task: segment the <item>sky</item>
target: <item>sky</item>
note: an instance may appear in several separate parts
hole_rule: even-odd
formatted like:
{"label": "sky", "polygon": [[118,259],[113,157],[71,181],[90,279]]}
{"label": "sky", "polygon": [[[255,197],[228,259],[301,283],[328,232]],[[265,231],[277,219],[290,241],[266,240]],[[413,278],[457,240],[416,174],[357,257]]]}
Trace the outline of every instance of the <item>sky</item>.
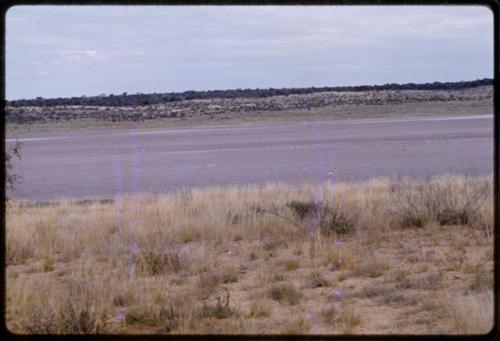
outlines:
{"label": "sky", "polygon": [[372,84],[471,80],[493,77],[493,14],[489,8],[478,6],[16,6],[9,9],[6,16],[6,99],[63,97],[129,93],[176,92],[191,90],[366,85]]}

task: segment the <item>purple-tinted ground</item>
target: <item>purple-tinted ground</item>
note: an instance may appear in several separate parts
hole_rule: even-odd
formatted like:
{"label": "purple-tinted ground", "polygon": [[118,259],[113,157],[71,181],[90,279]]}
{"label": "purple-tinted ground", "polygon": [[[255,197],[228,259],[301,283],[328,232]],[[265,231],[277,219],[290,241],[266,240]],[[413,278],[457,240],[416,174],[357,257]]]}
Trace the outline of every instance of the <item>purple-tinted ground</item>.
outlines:
{"label": "purple-tinted ground", "polygon": [[[247,126],[207,127],[182,129],[112,131],[105,133],[71,134],[45,137],[27,136],[19,140],[23,143],[22,158],[13,171],[23,178],[14,192],[9,195],[14,198],[36,200],[55,200],[60,198],[111,197],[128,193],[147,192],[159,193],[193,187],[220,185],[246,185],[280,181],[293,184],[305,181],[322,181],[333,177],[338,180],[362,180],[379,176],[401,176],[424,177],[443,173],[481,175],[490,175],[493,171],[493,116],[425,118],[398,120],[374,120],[288,123]],[[13,139],[7,139],[7,147],[13,143]]]}

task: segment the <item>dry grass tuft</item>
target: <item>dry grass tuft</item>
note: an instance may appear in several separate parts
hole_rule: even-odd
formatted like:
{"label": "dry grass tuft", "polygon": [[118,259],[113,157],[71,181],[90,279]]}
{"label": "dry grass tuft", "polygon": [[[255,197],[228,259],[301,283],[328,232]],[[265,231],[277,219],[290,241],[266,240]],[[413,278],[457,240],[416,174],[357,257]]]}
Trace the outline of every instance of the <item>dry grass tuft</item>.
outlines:
{"label": "dry grass tuft", "polygon": [[299,303],[299,302],[303,296],[301,292],[297,290],[294,286],[287,284],[275,284],[270,288],[269,293],[270,298],[276,301],[281,302],[286,302],[291,305],[295,305]]}
{"label": "dry grass tuft", "polygon": [[271,306],[264,300],[256,300],[251,302],[249,316],[255,318],[266,318],[271,316],[272,310]]}
{"label": "dry grass tuft", "polygon": [[330,281],[329,281],[325,278],[324,277],[320,271],[314,270],[309,275],[306,283],[304,287],[307,288],[311,288],[326,287],[330,286]]}
{"label": "dry grass tuft", "polygon": [[451,319],[450,333],[454,334],[487,334],[492,329],[494,324],[493,313],[493,293],[490,291],[454,300],[451,304],[448,304],[449,312]]}
{"label": "dry grass tuft", "polygon": [[203,318],[210,318],[223,319],[228,318],[232,316],[237,315],[237,311],[230,307],[230,293],[228,289],[223,287],[223,291],[217,292],[204,302],[199,315]]}
{"label": "dry grass tuft", "polygon": [[482,291],[493,288],[493,276],[485,270],[483,264],[480,263],[473,267],[472,274],[472,279],[470,285],[470,289],[477,292]]}
{"label": "dry grass tuft", "polygon": [[360,315],[352,308],[348,308],[346,307],[341,310],[338,317],[338,323],[340,323],[343,327],[343,333],[346,334],[352,334],[355,330],[355,328],[362,324],[362,319]]}
{"label": "dry grass tuft", "polygon": [[282,264],[283,267],[285,271],[292,271],[296,270],[300,268],[300,263],[298,259],[286,259]]}
{"label": "dry grass tuft", "polygon": [[288,322],[287,326],[281,331],[281,334],[294,335],[300,335],[307,334],[311,328],[310,323],[306,318],[300,317],[292,320]]}
{"label": "dry grass tuft", "polygon": [[[19,304],[14,308],[19,315],[18,326],[24,333],[44,333],[79,334],[98,333],[105,324],[100,311],[100,304],[98,300],[99,294],[94,287],[84,282],[67,280],[59,288],[53,288],[47,279],[39,278],[35,280],[24,283],[25,288],[29,288],[28,291],[21,292],[22,297],[17,297]],[[27,306],[26,301],[31,302]]]}
{"label": "dry grass tuft", "polygon": [[390,267],[389,263],[374,256],[373,256],[364,262],[356,266],[353,273],[356,276],[361,276],[373,278],[379,277],[383,275]]}
{"label": "dry grass tuft", "polygon": [[178,252],[172,251],[157,251],[149,249],[150,250],[142,250],[139,254],[135,256],[136,270],[139,274],[150,276],[162,275],[171,272],[179,272],[182,268],[182,261],[180,256]]}

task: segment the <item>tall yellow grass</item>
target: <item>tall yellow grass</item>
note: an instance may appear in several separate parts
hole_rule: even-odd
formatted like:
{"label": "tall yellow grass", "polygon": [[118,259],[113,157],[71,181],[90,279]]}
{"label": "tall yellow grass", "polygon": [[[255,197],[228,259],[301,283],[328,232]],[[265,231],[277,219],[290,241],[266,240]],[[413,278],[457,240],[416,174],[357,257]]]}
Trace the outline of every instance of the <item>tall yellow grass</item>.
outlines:
{"label": "tall yellow grass", "polygon": [[[117,333],[128,332],[189,333],[222,332],[250,333],[262,331],[258,324],[250,323],[241,312],[248,308],[251,316],[269,316],[268,292],[260,292],[257,283],[247,289],[254,290],[255,301],[251,304],[241,297],[230,296],[227,301],[220,289],[223,284],[231,285],[253,266],[252,260],[263,260],[259,269],[273,269],[265,262],[283,248],[294,252],[296,259],[280,262],[289,271],[300,271],[300,266],[315,270],[342,260],[367,257],[365,247],[332,250],[332,242],[344,233],[366,245],[375,242],[392,229],[415,228],[439,224],[442,214],[466,216],[465,220],[450,220],[459,223],[491,242],[493,227],[492,178],[467,178],[455,176],[443,176],[421,183],[405,179],[398,181],[382,178],[360,183],[323,183],[320,187],[310,184],[297,185],[271,184],[259,187],[217,187],[160,195],[148,194],[118,197],[111,202],[64,200],[46,206],[23,201],[12,201],[7,204],[6,219],[7,283],[7,322],[10,330],[20,333]],[[254,282],[269,286],[278,279],[260,271]],[[305,218],[293,207],[292,202],[313,205],[317,210],[305,212]],[[347,271],[356,263],[339,265],[339,270]],[[353,226],[350,231],[338,229],[341,223]],[[305,322],[300,324],[299,331],[310,332]],[[302,262],[307,257],[313,257],[312,262]]]}

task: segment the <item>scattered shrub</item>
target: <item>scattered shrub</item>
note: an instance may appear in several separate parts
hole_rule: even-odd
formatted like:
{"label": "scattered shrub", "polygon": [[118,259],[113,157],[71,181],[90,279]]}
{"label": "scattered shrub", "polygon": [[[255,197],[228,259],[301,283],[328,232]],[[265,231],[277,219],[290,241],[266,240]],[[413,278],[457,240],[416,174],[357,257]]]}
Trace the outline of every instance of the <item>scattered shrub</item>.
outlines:
{"label": "scattered shrub", "polygon": [[472,279],[469,288],[474,291],[483,291],[487,289],[491,289],[493,286],[493,278],[492,276],[488,276],[482,264],[480,263],[474,267],[472,274]]}
{"label": "scattered shrub", "polygon": [[291,305],[298,304],[301,298],[302,298],[302,294],[296,289],[292,286],[288,284],[276,284],[271,287],[269,293],[270,297],[274,300],[279,302],[284,301]]}
{"label": "scattered shrub", "polygon": [[[29,333],[42,334],[92,334],[99,333],[105,324],[98,311],[100,307],[98,299],[99,295],[93,286],[83,281],[70,280],[66,281],[59,287],[50,286],[46,280],[37,280],[35,284],[37,289],[27,293],[29,301],[24,305],[16,308],[21,312],[19,320],[20,325],[23,330]],[[57,295],[57,300],[52,300],[53,295]]]}
{"label": "scattered shrub", "polygon": [[197,288],[201,289],[200,294],[205,298],[216,290],[222,282],[222,276],[218,272],[214,271],[202,272],[204,273],[199,274],[197,284]]}
{"label": "scattered shrub", "polygon": [[344,248],[335,248],[327,250],[323,263],[325,266],[329,266],[333,270],[345,270],[353,267],[356,263],[354,256],[351,251]]}
{"label": "scattered shrub", "polygon": [[229,267],[224,268],[220,276],[221,276],[220,281],[224,284],[237,282],[239,280],[239,276],[240,272],[238,268],[233,266],[229,266]]}
{"label": "scattered shrub", "polygon": [[250,314],[249,312],[250,317],[258,318],[269,317],[271,314],[271,308],[269,304],[268,304],[263,300],[256,300],[252,302],[250,306]]}
{"label": "scattered shrub", "polygon": [[345,271],[341,271],[338,276],[337,279],[340,283],[341,282],[347,279],[348,278],[348,274]]}
{"label": "scattered shrub", "polygon": [[395,290],[387,285],[375,284],[374,285],[370,285],[363,288],[357,295],[361,298],[372,298],[382,296],[384,296]]}
{"label": "scattered shrub", "polygon": [[453,334],[486,334],[491,331],[494,325],[494,296],[492,291],[477,293],[465,297],[461,296],[457,296],[455,300],[449,303],[445,304],[447,313],[451,320],[451,324],[449,332]]}
{"label": "scattered shrub", "polygon": [[321,273],[317,271],[313,271],[310,275],[308,280],[305,286],[305,288],[327,287],[331,284],[328,280],[323,277]]}
{"label": "scattered shrub", "polygon": [[286,246],[286,242],[284,240],[280,239],[267,239],[269,240],[265,240],[263,244],[263,249],[267,251],[273,251],[279,248],[284,247]]}
{"label": "scattered shrub", "polygon": [[322,217],[320,226],[321,230],[324,235],[329,236],[333,232],[340,235],[354,233],[356,230],[359,219],[360,214],[357,208],[353,207],[345,207],[342,205],[338,204],[334,207],[329,207],[324,213]]}
{"label": "scattered shrub", "polygon": [[305,334],[309,331],[311,327],[309,322],[307,319],[303,318],[297,318],[290,321],[289,321],[287,326],[283,329],[282,334],[294,335],[298,335]]}
{"label": "scattered shrub", "polygon": [[395,273],[395,280],[399,283],[401,283],[407,281],[408,277],[408,272],[406,271],[402,271],[400,270]]}
{"label": "scattered shrub", "polygon": [[128,324],[136,324],[160,327],[162,332],[168,333],[177,328],[180,322],[180,316],[174,309],[173,305],[165,306],[146,304],[148,305],[135,306],[128,309],[125,315],[125,322]]}
{"label": "scattered shrub", "polygon": [[133,301],[133,299],[131,295],[127,293],[118,293],[114,295],[112,300],[112,304],[116,306],[126,306],[130,305]]}
{"label": "scattered shrub", "polygon": [[418,304],[419,301],[416,296],[408,293],[391,290],[386,295],[381,298],[381,302],[385,304],[396,305],[414,305]]}
{"label": "scattered shrub", "polygon": [[387,212],[396,224],[402,227],[422,227],[429,223],[434,221],[442,225],[466,225],[473,226],[478,219],[478,213],[482,205],[491,195],[492,187],[489,180],[466,178],[461,181],[451,178],[440,177],[421,183],[414,182],[407,180],[402,180],[391,185],[391,195],[390,206]]}
{"label": "scattered shrub", "polygon": [[160,251],[153,248],[148,248],[135,255],[136,271],[140,274],[148,276],[153,276],[165,274],[169,272],[179,272],[182,268],[182,263],[180,255],[177,251]]}
{"label": "scattered shrub", "polygon": [[73,334],[80,334],[99,333],[100,327],[97,315],[97,298],[94,291],[86,283],[75,281],[69,281],[66,286],[65,294],[63,300],[63,310],[60,311],[61,315],[62,325],[64,333]]}
{"label": "scattered shrub", "polygon": [[[217,292],[204,302],[199,315],[203,318],[209,318],[224,319],[232,316],[237,314],[237,312],[229,306],[230,302],[230,291],[226,288],[222,288],[222,291]],[[224,294],[221,292],[224,291]]]}
{"label": "scattered shrub", "polygon": [[320,314],[325,324],[331,325],[335,323],[337,321],[339,312],[335,306],[336,305],[331,305],[330,307],[322,309]]}
{"label": "scattered shrub", "polygon": [[16,265],[25,263],[26,261],[34,256],[34,252],[32,247],[28,244],[24,243],[20,243],[14,242],[9,240],[9,235],[7,232],[6,251],[6,256],[5,261],[7,266],[10,265]]}
{"label": "scattered shrub", "polygon": [[421,278],[414,280],[410,286],[411,288],[427,290],[435,290],[440,288],[442,281],[444,276],[442,272],[433,272]]}
{"label": "scattered shrub", "polygon": [[344,333],[346,334],[350,334],[354,332],[355,327],[359,326],[362,322],[361,316],[357,313],[351,308],[345,308],[341,310],[341,311],[338,318],[338,322],[342,324],[344,327]]}
{"label": "scattered shrub", "polygon": [[292,271],[297,269],[300,268],[300,264],[298,260],[296,259],[289,259],[283,262],[283,266],[285,271]]}
{"label": "scattered shrub", "polygon": [[44,272],[49,272],[53,271],[55,267],[54,266],[54,262],[52,258],[48,257],[47,257],[43,259],[42,270]]}
{"label": "scattered shrub", "polygon": [[360,213],[358,209],[352,205],[347,205],[341,202],[336,202],[328,204],[314,201],[291,201],[286,206],[291,209],[299,220],[303,223],[314,224],[319,228],[323,235],[328,236],[332,233],[341,234],[346,234],[354,232],[356,230]]}
{"label": "scattered shrub", "polygon": [[382,261],[375,257],[370,258],[372,259],[360,264],[355,268],[354,273],[355,276],[364,276],[374,278],[382,276],[389,268],[389,263]]}
{"label": "scattered shrub", "polygon": [[290,208],[297,216],[299,219],[303,220],[308,217],[315,215],[320,211],[320,204],[316,202],[312,201],[292,201],[286,204],[286,206]]}

